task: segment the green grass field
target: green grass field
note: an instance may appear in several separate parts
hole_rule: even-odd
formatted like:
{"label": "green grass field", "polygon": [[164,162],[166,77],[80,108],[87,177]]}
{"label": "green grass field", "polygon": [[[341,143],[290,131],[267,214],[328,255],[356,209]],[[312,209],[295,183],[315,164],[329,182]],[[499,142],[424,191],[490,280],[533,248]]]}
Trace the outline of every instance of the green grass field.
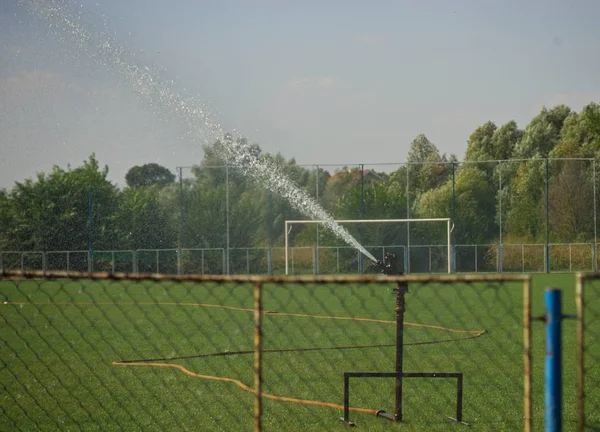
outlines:
{"label": "green grass field", "polygon": [[[183,430],[226,431],[253,430],[253,395],[234,383],[214,379],[229,378],[253,387],[253,354],[235,352],[253,350],[253,285],[247,284],[123,282],[97,281],[28,281],[0,281],[1,355],[0,381],[2,385],[0,430]],[[405,372],[462,372],[464,376],[463,418],[476,431],[517,431],[523,428],[522,288],[519,283],[496,283],[412,284],[406,298],[404,366]],[[392,345],[395,337],[395,296],[387,285],[265,285],[264,291],[263,344],[263,391],[271,395],[337,404],[343,404],[343,372],[394,372],[395,349]],[[399,425],[365,413],[351,412],[351,419],[364,431],[432,431],[461,430],[465,427],[446,418],[455,414],[455,380],[406,379],[404,383],[404,421]],[[263,431],[320,431],[345,430],[340,409],[264,398]],[[394,380],[390,378],[362,378],[351,381],[350,406],[394,411]],[[564,321],[564,430],[573,430],[576,422],[575,365],[575,322]],[[563,289],[565,314],[575,313],[574,275],[536,275],[533,280],[533,316],[543,314],[543,290],[549,286]],[[533,325],[534,427],[543,429],[544,324],[536,320]],[[588,332],[587,382],[600,382],[596,364],[600,357],[592,331]],[[593,427],[599,425],[597,411],[600,406],[593,390],[589,385],[587,419]],[[115,361],[153,359],[152,365],[114,365]],[[600,306],[588,301],[589,317],[600,316]],[[178,365],[199,376],[192,376],[172,367],[158,367],[156,363]]]}

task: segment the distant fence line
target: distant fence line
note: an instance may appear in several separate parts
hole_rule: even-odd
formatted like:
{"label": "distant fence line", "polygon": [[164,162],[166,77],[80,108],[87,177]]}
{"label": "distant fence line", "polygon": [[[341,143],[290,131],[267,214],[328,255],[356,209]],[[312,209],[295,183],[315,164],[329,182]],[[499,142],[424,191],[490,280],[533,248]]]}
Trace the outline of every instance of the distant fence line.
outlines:
{"label": "distant fence line", "polygon": [[[106,271],[132,273],[194,274],[226,274],[229,266],[229,274],[283,274],[285,270],[285,247],[249,247],[245,248],[205,248],[90,251],[0,251],[0,270],[89,271]],[[483,273],[506,272],[516,273],[593,271],[596,266],[593,243],[523,244],[469,244],[452,246],[452,268],[455,273]],[[289,261],[291,274],[349,274],[368,272],[368,262],[360,258],[360,252],[349,246],[290,246]],[[447,273],[447,245],[439,245],[387,245],[365,246],[375,257],[381,257],[388,251],[396,253],[405,273]]]}

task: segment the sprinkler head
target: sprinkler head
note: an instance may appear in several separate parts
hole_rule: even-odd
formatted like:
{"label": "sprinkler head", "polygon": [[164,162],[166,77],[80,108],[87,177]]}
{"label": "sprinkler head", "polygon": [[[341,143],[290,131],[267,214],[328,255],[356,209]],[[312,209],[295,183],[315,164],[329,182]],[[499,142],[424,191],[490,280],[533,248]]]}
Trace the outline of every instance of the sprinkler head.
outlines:
{"label": "sprinkler head", "polygon": [[395,253],[387,252],[384,257],[384,261],[377,261],[377,266],[383,274],[388,275],[403,275],[403,271],[400,271],[397,255]]}

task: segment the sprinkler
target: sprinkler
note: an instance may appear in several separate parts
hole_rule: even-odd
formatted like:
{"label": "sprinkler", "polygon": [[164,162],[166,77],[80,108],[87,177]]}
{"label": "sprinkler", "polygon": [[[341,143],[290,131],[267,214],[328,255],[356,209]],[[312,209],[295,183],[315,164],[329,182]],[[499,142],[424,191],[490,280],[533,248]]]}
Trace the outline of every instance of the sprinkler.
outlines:
{"label": "sprinkler", "polygon": [[401,275],[405,274],[401,271],[400,272],[397,256],[395,253],[387,252],[384,256],[383,262],[378,260],[375,264],[383,274],[388,275]]}
{"label": "sprinkler", "polygon": [[[464,424],[468,424],[462,421],[462,405],[463,373],[415,372],[404,372],[403,366],[404,330],[404,315],[406,311],[405,295],[408,291],[408,283],[404,281],[398,281],[393,291],[396,295],[395,309],[396,319],[395,366],[395,372],[344,372],[344,415],[340,420],[351,427],[356,425],[349,420],[349,401],[350,391],[349,378],[389,377],[395,379],[395,393],[394,414],[388,413],[383,410],[376,410],[376,416],[400,423],[403,419],[403,381],[407,378],[448,378],[457,380],[456,418],[448,417],[452,420]],[[382,261],[373,262],[373,266],[387,276],[401,276],[405,274],[400,270],[396,253],[387,252]]]}

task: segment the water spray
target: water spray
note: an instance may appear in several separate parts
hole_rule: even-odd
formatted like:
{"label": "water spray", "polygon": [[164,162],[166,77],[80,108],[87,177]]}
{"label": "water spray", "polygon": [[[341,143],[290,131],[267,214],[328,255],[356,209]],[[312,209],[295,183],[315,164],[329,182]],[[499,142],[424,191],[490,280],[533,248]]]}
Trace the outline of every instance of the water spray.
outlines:
{"label": "water spray", "polygon": [[185,98],[175,91],[171,82],[162,81],[156,72],[147,67],[138,65],[135,56],[118,43],[105,21],[102,30],[90,31],[91,25],[86,26],[81,13],[83,7],[78,7],[70,0],[18,0],[22,5],[34,15],[46,21],[51,32],[61,41],[72,45],[115,73],[119,74],[141,100],[147,103],[156,110],[168,109],[171,116],[175,113],[187,126],[189,136],[196,140],[220,140],[223,144],[224,152],[223,156],[232,166],[288,201],[292,207],[312,219],[323,220],[322,224],[345,242],[354,247],[373,262],[378,262],[348,231],[341,226],[306,192],[295,185],[279,166],[255,155],[250,146],[228,134],[225,134],[219,121],[214,116],[211,109],[193,98]]}

